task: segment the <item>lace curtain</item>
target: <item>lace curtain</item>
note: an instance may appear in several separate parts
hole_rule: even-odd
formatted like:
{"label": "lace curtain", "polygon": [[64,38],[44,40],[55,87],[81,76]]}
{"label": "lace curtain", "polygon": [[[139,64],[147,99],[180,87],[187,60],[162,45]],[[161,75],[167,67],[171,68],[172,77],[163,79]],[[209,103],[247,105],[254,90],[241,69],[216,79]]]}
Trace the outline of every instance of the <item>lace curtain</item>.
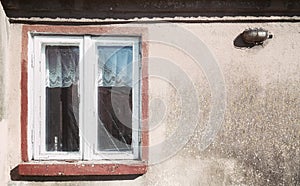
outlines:
{"label": "lace curtain", "polygon": [[[98,47],[98,53],[99,57],[98,64],[98,75],[97,79],[98,83],[98,86],[117,86],[115,87],[127,86],[132,87],[132,47],[128,46],[124,47],[116,46],[104,46]],[[62,88],[69,87],[77,84],[79,76],[79,69],[78,65],[79,51],[78,47],[68,46],[46,46],[46,87],[53,88]]]}
{"label": "lace curtain", "polygon": [[100,46],[102,47],[98,47],[98,86],[105,86],[107,87],[112,86],[119,87],[126,86],[131,87],[132,85],[132,47],[128,46],[124,47],[120,46]]}
{"label": "lace curtain", "polygon": [[53,88],[58,88],[58,87],[62,88],[69,87],[73,84],[77,84],[78,80],[79,72],[78,65],[79,51],[78,47],[72,46],[47,46],[46,49],[46,87]]}
{"label": "lace curtain", "polygon": [[79,151],[79,129],[78,125],[79,117],[79,102],[78,87],[77,83],[79,78],[79,70],[78,66],[79,58],[79,48],[75,46],[46,46],[46,87],[46,141],[47,139],[46,147],[47,151]]}

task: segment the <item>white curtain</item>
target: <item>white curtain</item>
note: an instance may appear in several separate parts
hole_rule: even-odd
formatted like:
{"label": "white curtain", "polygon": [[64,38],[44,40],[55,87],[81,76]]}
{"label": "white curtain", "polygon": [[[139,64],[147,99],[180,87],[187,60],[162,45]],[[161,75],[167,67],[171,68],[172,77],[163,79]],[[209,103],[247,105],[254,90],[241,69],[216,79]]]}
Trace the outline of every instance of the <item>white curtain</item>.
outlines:
{"label": "white curtain", "polygon": [[58,87],[62,88],[69,87],[73,84],[77,84],[79,75],[78,63],[79,53],[78,47],[68,46],[47,46],[46,49],[46,87],[52,88],[56,88]]}
{"label": "white curtain", "polygon": [[123,47],[121,46],[100,46],[102,47],[98,47],[98,86],[113,86],[117,87],[126,86],[132,87],[132,47],[130,46]]}

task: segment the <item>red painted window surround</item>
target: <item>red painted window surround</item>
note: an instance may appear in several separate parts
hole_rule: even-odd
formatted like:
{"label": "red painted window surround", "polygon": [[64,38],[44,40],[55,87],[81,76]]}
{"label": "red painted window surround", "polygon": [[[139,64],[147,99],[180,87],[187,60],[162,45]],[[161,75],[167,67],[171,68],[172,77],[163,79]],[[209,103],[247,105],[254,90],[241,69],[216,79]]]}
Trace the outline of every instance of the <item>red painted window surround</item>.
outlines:
{"label": "red painted window surround", "polygon": [[[98,26],[61,26],[39,25],[23,25],[22,34],[21,74],[21,152],[22,162],[17,167],[17,174],[21,176],[94,176],[117,175],[138,175],[143,174],[147,171],[148,149],[148,60],[147,62],[148,55],[147,28],[133,27]],[[136,35],[142,37],[142,115],[142,155],[141,160],[134,163],[126,163],[126,161],[121,161],[117,163],[107,163],[103,164],[99,162],[80,161],[76,162],[52,161],[31,161],[28,156],[28,151],[27,142],[28,138],[27,134],[28,116],[28,86],[27,88],[28,80],[28,33],[35,32],[51,34],[78,35],[90,34],[97,35],[106,34],[127,36],[125,35]]]}

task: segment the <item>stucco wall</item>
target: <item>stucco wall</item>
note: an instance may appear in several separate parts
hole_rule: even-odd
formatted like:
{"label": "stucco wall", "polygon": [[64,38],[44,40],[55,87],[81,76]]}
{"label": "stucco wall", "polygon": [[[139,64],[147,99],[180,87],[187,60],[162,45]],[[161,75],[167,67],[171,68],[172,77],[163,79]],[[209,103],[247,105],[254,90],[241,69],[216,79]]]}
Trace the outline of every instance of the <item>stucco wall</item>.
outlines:
{"label": "stucco wall", "polygon": [[0,120],[4,119],[3,118],[4,112],[4,103],[3,99],[4,95],[4,77],[5,79],[4,72],[5,72],[4,67],[6,59],[7,53],[6,55],[8,40],[8,22],[2,7],[0,4],[0,25],[1,23],[0,32],[0,75],[0,85],[1,89],[0,90]]}
{"label": "stucco wall", "polygon": [[[133,24],[124,26],[141,26],[149,28],[149,49],[150,145],[150,164],[148,172],[144,175],[134,180],[126,181],[104,181],[100,185],[225,185],[300,185],[300,126],[299,119],[300,55],[299,51],[300,35],[300,23],[279,22],[275,23],[237,23],[181,23],[177,24],[167,23]],[[1,154],[7,160],[0,163],[5,170],[0,172],[1,183],[12,185],[99,185],[99,181],[89,182],[34,182],[10,181],[9,171],[20,163],[20,82],[21,66],[20,62],[22,25],[12,24],[9,28],[10,38],[8,50],[9,63],[5,64],[8,71],[6,77],[9,83],[7,100],[9,104],[6,123],[1,123],[9,128],[0,136],[7,145]],[[263,45],[250,48],[236,48],[233,44],[234,39],[245,29],[250,27],[262,27],[270,31],[275,36]],[[206,146],[211,136],[213,143],[206,148]],[[176,145],[163,144],[169,140]],[[211,127],[210,132],[204,129]]]}
{"label": "stucco wall", "polygon": [[1,3],[0,5],[0,58],[0,146],[1,150],[0,157],[0,184],[3,183],[7,182],[8,176],[7,174],[9,171],[7,167],[7,121],[6,102],[6,90],[7,82],[6,84],[7,76],[7,72],[6,68],[8,61],[8,54],[7,52],[9,31],[8,33],[9,26],[8,25],[8,21],[2,8]]}

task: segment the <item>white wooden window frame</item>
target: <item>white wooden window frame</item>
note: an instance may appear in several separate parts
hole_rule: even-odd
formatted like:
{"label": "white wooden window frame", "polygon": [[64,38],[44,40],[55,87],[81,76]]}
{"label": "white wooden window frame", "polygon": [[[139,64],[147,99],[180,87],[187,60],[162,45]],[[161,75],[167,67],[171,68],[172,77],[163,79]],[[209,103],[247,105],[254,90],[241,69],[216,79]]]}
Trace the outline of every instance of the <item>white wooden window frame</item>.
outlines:
{"label": "white wooden window frame", "polygon": [[[31,138],[28,142],[28,151],[29,157],[34,160],[103,160],[140,159],[141,155],[141,147],[140,149],[141,139],[140,129],[141,119],[141,71],[140,38],[135,36],[92,36],[88,35],[78,36],[67,36],[69,35],[57,36],[53,35],[29,34],[29,47],[28,80],[28,108],[28,134]],[[132,151],[112,151],[114,152],[97,151],[97,128],[98,124],[97,103],[98,96],[97,95],[98,88],[97,79],[98,68],[97,49],[98,46],[132,46],[133,50],[133,56],[132,71],[133,75],[132,90],[133,105],[132,114]],[[46,97],[45,90],[45,67],[46,63],[45,56],[45,46],[79,46],[79,96],[80,100],[79,107],[79,138],[80,143],[78,152],[50,152],[45,150],[45,120],[46,116],[45,109],[45,101]]]}

